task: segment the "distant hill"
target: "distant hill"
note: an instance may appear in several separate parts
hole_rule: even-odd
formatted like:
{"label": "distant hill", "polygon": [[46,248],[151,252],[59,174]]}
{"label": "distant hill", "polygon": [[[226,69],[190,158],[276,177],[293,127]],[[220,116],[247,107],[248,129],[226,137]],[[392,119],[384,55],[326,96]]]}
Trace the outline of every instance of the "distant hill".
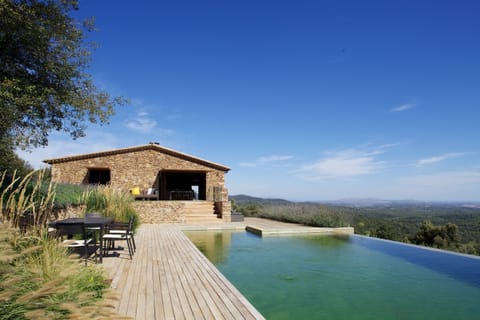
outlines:
{"label": "distant hill", "polygon": [[262,204],[275,205],[298,204],[321,204],[333,206],[360,208],[376,208],[381,207],[385,208],[400,207],[415,207],[426,208],[431,207],[454,208],[472,208],[476,209],[480,208],[480,202],[453,202],[406,200],[390,200],[371,198],[355,198],[326,201],[314,201],[298,202],[277,198],[266,198],[256,197],[242,194],[230,196],[230,200],[234,199],[237,204]]}
{"label": "distant hill", "polygon": [[247,204],[259,204],[280,205],[290,204],[295,203],[287,200],[274,198],[263,198],[250,196],[241,194],[242,195],[235,195],[229,196],[230,201],[231,200],[235,200],[236,203],[240,205]]}

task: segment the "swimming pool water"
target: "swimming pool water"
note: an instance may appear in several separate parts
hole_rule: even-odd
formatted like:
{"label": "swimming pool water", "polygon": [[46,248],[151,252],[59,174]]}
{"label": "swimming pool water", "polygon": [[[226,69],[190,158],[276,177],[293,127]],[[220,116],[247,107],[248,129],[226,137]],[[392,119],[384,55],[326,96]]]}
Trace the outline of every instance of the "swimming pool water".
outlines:
{"label": "swimming pool water", "polygon": [[437,251],[359,236],[341,237],[328,236],[262,237],[246,232],[185,232],[191,240],[267,319],[480,319],[480,259]]}

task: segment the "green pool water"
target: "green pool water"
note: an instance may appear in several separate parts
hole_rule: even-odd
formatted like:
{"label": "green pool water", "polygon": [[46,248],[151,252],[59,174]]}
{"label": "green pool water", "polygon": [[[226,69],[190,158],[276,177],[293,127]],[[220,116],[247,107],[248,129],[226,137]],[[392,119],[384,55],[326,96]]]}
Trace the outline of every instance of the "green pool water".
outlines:
{"label": "green pool water", "polygon": [[280,237],[262,237],[246,232],[185,232],[191,240],[267,319],[480,319],[480,259],[357,236],[344,237],[322,236]]}

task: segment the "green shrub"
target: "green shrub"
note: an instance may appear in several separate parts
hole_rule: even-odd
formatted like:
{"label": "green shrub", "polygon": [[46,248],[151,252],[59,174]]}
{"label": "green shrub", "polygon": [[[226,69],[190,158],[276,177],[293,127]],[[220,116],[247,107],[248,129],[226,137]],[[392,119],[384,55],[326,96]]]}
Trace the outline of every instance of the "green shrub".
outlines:
{"label": "green shrub", "polygon": [[65,208],[69,206],[77,206],[82,204],[82,196],[84,192],[89,188],[83,185],[65,184],[55,184],[56,196],[55,195],[54,207],[59,208]]}
{"label": "green shrub", "polygon": [[130,194],[121,190],[115,189],[110,186],[99,186],[94,189],[90,189],[84,192],[83,197],[83,201],[86,206],[86,212],[96,212],[108,217],[113,217],[116,222],[120,222],[127,223],[131,217],[135,218],[134,230],[136,229],[140,223],[138,214],[137,214],[132,205],[134,200]]}

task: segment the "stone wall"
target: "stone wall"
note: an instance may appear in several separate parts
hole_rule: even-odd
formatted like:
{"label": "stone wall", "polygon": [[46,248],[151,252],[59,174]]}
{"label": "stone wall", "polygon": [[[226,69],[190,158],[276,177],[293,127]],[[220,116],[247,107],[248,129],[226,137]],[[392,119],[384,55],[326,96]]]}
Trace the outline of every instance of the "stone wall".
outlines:
{"label": "stone wall", "polygon": [[59,220],[63,219],[81,217],[84,215],[86,206],[84,205],[80,205],[82,206],[68,206],[64,208],[55,208],[53,211],[52,215],[51,220]]}
{"label": "stone wall", "polygon": [[224,188],[224,171],[212,168],[202,164],[180,158],[175,156],[150,149],[122,153],[105,155],[90,158],[80,159],[56,163],[52,164],[52,180],[56,182],[75,184],[88,184],[88,168],[110,169],[110,183],[113,187],[128,190],[134,187],[139,187],[145,189],[152,187],[156,187],[158,175],[161,170],[195,171],[206,172],[206,191],[207,195],[206,200],[213,200],[215,188]]}
{"label": "stone wall", "polygon": [[224,222],[226,223],[231,222],[231,212],[232,210],[231,201],[218,201],[220,202],[215,202],[215,205],[218,211],[222,218],[223,222]]}
{"label": "stone wall", "polygon": [[181,223],[185,222],[185,203],[181,201],[135,201],[133,204],[134,210],[138,213],[139,217],[141,223],[151,224],[164,223]]}

